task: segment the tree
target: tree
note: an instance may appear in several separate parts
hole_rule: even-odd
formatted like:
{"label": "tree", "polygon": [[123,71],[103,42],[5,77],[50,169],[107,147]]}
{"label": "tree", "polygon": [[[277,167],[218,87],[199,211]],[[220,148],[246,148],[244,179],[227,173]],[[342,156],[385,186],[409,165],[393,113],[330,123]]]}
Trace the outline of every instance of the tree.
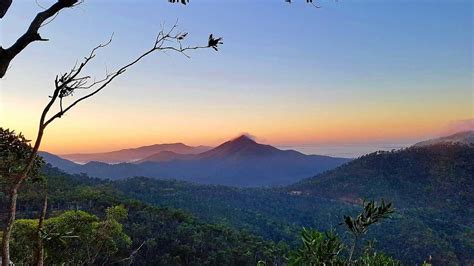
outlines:
{"label": "tree", "polygon": [[[101,220],[96,216],[83,211],[67,211],[56,217],[46,219],[42,237],[45,244],[46,256],[45,260],[47,264],[70,264],[74,265],[85,264],[89,265],[106,263],[112,259],[116,259],[121,250],[124,251],[130,247],[131,241],[130,237],[123,232],[122,220],[126,219],[127,215],[127,210],[121,206],[115,206],[107,209],[105,218]],[[36,229],[38,225],[38,220],[31,220],[25,219],[16,221],[13,233],[12,248],[15,255],[14,259],[16,263],[31,264],[35,261],[35,257],[32,252],[36,243],[31,239],[35,239]]]}
{"label": "tree", "polygon": [[[48,41],[48,39],[42,37],[39,32],[40,28],[55,19],[59,12],[65,9],[74,7],[82,3],[85,0],[57,0],[57,2],[37,14],[30,24],[26,32],[22,35],[8,48],[3,48],[0,44],[0,79],[4,77],[12,60],[26,48],[30,44],[36,41]],[[12,3],[12,0],[0,0],[0,19],[2,19],[6,14]],[[187,0],[167,0],[171,3],[179,3],[185,5],[190,2]],[[307,3],[313,4],[313,0],[306,0]],[[286,2],[291,3],[291,0],[285,0]]]}
{"label": "tree", "polygon": [[[15,182],[11,178],[12,176],[19,175],[30,162],[31,161],[31,168],[29,174],[30,178],[39,178],[40,169],[45,162],[38,155],[32,156],[33,151],[33,149],[30,144],[30,140],[27,140],[21,133],[17,134],[15,132],[8,129],[4,129],[0,127],[0,180],[3,189]],[[33,160],[30,159],[33,157]]]}
{"label": "tree", "polygon": [[[189,50],[209,48],[218,51],[218,45],[222,44],[222,38],[214,38],[212,34],[208,38],[207,45],[182,47],[182,42],[186,37],[188,33],[175,33],[176,23],[168,32],[162,30],[156,37],[153,47],[140,55],[129,63],[119,68],[114,72],[106,74],[102,79],[94,80],[88,75],[83,75],[84,68],[96,55],[96,51],[106,46],[111,42],[112,38],[107,42],[94,48],[88,56],[78,65],[74,65],[69,71],[55,77],[55,88],[48,103],[43,110],[40,119],[37,136],[33,147],[24,165],[18,173],[10,174],[7,178],[12,180],[12,184],[8,194],[9,201],[8,206],[9,210],[3,231],[2,246],[2,261],[4,265],[8,265],[10,256],[9,249],[9,244],[16,213],[16,203],[18,195],[18,190],[35,165],[36,158],[46,127],[57,118],[61,118],[68,111],[79,103],[97,94],[118,76],[122,74],[130,67],[139,62],[143,58],[156,51],[174,51],[190,57],[185,53]],[[55,19],[59,12],[67,8],[71,8],[80,4],[83,0],[58,0],[54,4],[37,14],[30,24],[26,32],[22,35],[8,48],[0,47],[0,79],[4,76],[12,60],[30,44],[36,41],[48,41],[40,36],[39,29]],[[91,91],[66,106],[63,106],[63,99],[72,95],[79,90]],[[12,3],[12,0],[0,0],[0,18],[4,17]],[[59,110],[50,117],[46,117],[54,104],[59,104]],[[168,0],[168,2],[186,4],[189,0]],[[313,0],[305,0],[310,4]]]}
{"label": "tree", "polygon": [[[89,75],[83,74],[87,65],[94,59],[98,50],[105,47],[111,43],[112,37],[108,41],[93,48],[88,56],[86,56],[82,62],[73,66],[70,70],[62,74],[56,76],[54,83],[55,87],[49,101],[41,113],[38,131],[34,146],[24,161],[24,167],[16,167],[20,170],[11,174],[8,178],[12,180],[12,187],[9,192],[10,207],[6,223],[4,227],[3,246],[3,257],[4,263],[8,262],[9,256],[9,242],[12,228],[16,212],[16,202],[18,194],[18,190],[23,182],[27,177],[33,167],[45,130],[52,122],[61,117],[81,102],[97,94],[106,87],[117,77],[123,74],[126,70],[140,61],[147,56],[155,52],[175,51],[189,58],[188,51],[200,49],[213,49],[217,51],[219,45],[223,43],[221,38],[216,38],[211,34],[208,39],[206,45],[196,46],[183,46],[183,42],[188,34],[185,32],[177,32],[177,23],[167,31],[161,30],[158,34],[151,48],[138,56],[133,60],[127,64],[110,73],[106,73],[104,77],[100,79],[94,79]],[[65,98],[72,98],[77,91],[86,92],[85,94],[67,104]],[[57,108],[50,117],[48,116],[52,108]]]}
{"label": "tree", "polygon": [[[3,251],[3,265],[8,265],[9,261],[9,257],[4,255],[5,254],[9,254],[9,244],[5,245],[5,241],[9,241],[14,220],[14,216],[9,215],[16,212],[16,203],[19,185],[28,178],[38,178],[40,169],[44,162],[34,151],[29,142],[21,133],[17,135],[15,132],[7,129],[0,128],[0,181],[2,193],[9,196],[8,200],[9,200],[11,204],[2,204],[5,208],[4,212],[7,213],[7,218],[2,236]],[[20,181],[16,177],[24,173],[25,169],[29,170]]]}

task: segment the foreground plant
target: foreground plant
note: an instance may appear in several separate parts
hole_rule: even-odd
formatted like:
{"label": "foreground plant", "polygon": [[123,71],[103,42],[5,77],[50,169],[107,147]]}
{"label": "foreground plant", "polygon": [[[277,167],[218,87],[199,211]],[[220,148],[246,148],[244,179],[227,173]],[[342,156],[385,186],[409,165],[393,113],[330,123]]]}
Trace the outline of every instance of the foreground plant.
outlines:
{"label": "foreground plant", "polygon": [[321,265],[383,265],[388,266],[395,265],[399,265],[399,262],[382,253],[378,253],[373,250],[372,244],[369,243],[365,248],[361,256],[356,260],[352,260],[357,243],[368,230],[369,226],[380,222],[384,219],[389,218],[394,211],[391,203],[386,204],[383,199],[379,205],[375,201],[363,202],[363,211],[355,217],[348,216],[344,216],[344,223],[349,231],[353,235],[353,239],[347,260],[341,255],[343,250],[348,248],[349,246],[344,244],[339,236],[333,230],[323,233],[304,228],[301,233],[302,243],[301,247],[291,253],[288,260],[289,265],[295,266],[304,265],[314,266]]}
{"label": "foreground plant", "polygon": [[367,233],[369,226],[373,224],[378,223],[382,220],[390,217],[394,210],[391,203],[385,204],[384,200],[382,199],[380,204],[378,204],[374,201],[364,202],[363,204],[364,208],[362,212],[354,218],[350,216],[344,216],[344,222],[348,230],[352,233],[353,237],[353,243],[352,243],[348,259],[348,263],[351,263],[354,252],[360,238]]}

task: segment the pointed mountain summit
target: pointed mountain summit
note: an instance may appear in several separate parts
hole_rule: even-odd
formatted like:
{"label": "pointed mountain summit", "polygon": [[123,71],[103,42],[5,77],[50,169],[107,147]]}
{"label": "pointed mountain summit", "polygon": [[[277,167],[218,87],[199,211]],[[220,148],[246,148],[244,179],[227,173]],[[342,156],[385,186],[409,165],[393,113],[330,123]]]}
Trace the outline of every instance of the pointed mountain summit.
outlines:
{"label": "pointed mountain summit", "polygon": [[260,144],[255,141],[249,137],[245,135],[241,135],[241,136],[226,142],[213,149],[203,153],[197,155],[196,157],[200,159],[222,159],[232,157],[253,157],[270,156],[282,151],[272,146]]}

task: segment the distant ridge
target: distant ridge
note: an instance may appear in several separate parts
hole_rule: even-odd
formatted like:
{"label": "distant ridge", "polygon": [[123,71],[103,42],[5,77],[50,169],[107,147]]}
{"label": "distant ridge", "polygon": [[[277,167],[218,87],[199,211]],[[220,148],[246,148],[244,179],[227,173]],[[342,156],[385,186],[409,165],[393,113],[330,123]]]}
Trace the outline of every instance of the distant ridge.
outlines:
{"label": "distant ridge", "polygon": [[115,151],[100,153],[87,153],[69,154],[59,155],[63,158],[79,163],[85,163],[95,161],[107,163],[113,163],[132,162],[140,160],[147,157],[164,151],[177,153],[182,154],[195,154],[203,152],[212,148],[205,146],[200,146],[194,147],[186,145],[182,143],[172,143],[170,144],[157,144],[135,148],[125,149]]}
{"label": "distant ridge", "polygon": [[139,164],[145,162],[164,162],[176,160],[181,160],[190,159],[194,157],[193,154],[183,154],[170,151],[161,151],[159,152],[144,158],[133,163]]}
{"label": "distant ridge", "polygon": [[[292,183],[321,172],[332,169],[351,160],[348,159],[316,155],[307,155],[291,150],[281,150],[269,145],[260,144],[244,135],[226,142],[213,149],[198,153],[191,153],[185,154],[178,151],[169,151],[170,147],[159,147],[160,150],[132,163],[122,163],[110,164],[104,163],[104,158],[97,155],[87,157],[90,161],[83,165],[75,164],[71,162],[67,163],[56,158],[51,164],[70,173],[86,173],[90,176],[115,179],[138,176],[185,180],[205,184],[215,184],[245,187],[272,186],[284,185]],[[136,153],[126,152],[128,160],[133,156],[138,156],[135,149],[131,150]],[[118,159],[107,154],[106,160]],[[123,151],[118,151],[119,156],[123,156]],[[198,148],[194,148],[191,152],[197,152]],[[189,152],[189,145],[185,150]],[[147,151],[154,150],[149,147]],[[143,149],[139,151],[144,155]],[[177,144],[181,147],[185,144]]]}
{"label": "distant ridge", "polygon": [[457,143],[461,144],[474,145],[474,131],[470,130],[472,131],[466,131],[460,132],[447,136],[429,140],[423,141],[415,144],[412,146],[418,147],[434,145],[439,144],[452,144]]}
{"label": "distant ridge", "polygon": [[[183,154],[167,151],[163,151],[145,158],[136,163],[149,162],[161,162],[175,160],[203,160],[207,159],[220,160],[224,160],[249,157],[270,156],[275,155],[282,152],[285,153],[291,152],[296,154],[296,151],[283,151],[269,145],[265,145],[257,143],[246,135],[243,135],[226,142],[213,149],[197,154]],[[300,155],[304,156],[306,155],[302,154]]]}

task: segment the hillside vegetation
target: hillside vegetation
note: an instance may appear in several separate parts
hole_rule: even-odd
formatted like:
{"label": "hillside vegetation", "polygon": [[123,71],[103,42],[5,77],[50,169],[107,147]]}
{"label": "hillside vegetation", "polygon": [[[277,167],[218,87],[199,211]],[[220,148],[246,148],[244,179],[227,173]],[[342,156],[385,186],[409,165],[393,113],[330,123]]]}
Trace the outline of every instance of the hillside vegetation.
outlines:
{"label": "hillside vegetation", "polygon": [[[278,241],[282,240],[294,243],[302,226],[326,230],[338,224],[344,214],[356,212],[364,199],[378,199],[383,198],[395,204],[398,214],[384,226],[375,228],[369,239],[378,239],[377,246],[389,254],[406,262],[421,263],[431,255],[435,262],[442,263],[452,262],[465,264],[473,260],[474,213],[471,207],[473,202],[474,163],[474,147],[462,145],[437,145],[435,146],[410,148],[398,151],[373,153],[362,157],[336,169],[284,188],[264,189],[247,189],[217,186],[204,186],[179,181],[159,180],[144,178],[134,178],[117,181],[109,184],[130,196],[157,205],[171,206],[188,210],[208,222],[224,223],[237,228],[246,229],[273,240]],[[337,231],[343,229],[336,226]]]}

